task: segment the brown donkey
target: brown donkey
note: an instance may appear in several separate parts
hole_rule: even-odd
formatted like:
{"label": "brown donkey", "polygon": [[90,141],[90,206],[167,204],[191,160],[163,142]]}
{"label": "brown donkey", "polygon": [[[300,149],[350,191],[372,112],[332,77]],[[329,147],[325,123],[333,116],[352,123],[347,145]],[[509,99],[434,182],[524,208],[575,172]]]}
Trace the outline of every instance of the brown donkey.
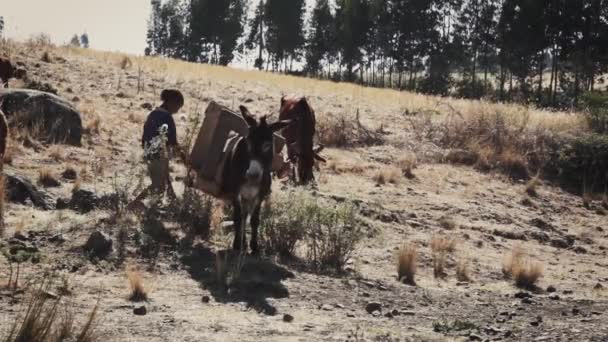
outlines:
{"label": "brown donkey", "polygon": [[236,250],[246,251],[246,229],[247,221],[249,217],[252,229],[250,247],[253,254],[258,254],[258,229],[260,221],[260,210],[262,202],[267,198],[271,190],[271,169],[274,153],[274,133],[289,125],[291,121],[279,121],[269,125],[264,115],[258,122],[245,106],[240,106],[241,113],[248,125],[248,135],[240,140],[235,146],[226,160],[223,172],[222,191],[233,204],[233,220],[235,229],[233,247]]}
{"label": "brown donkey", "polygon": [[281,100],[281,106],[279,120],[291,120],[295,123],[284,130],[282,134],[286,141],[288,156],[288,160],[295,165],[296,172],[292,178],[297,182],[301,184],[308,184],[314,180],[313,170],[315,161],[325,162],[325,160],[319,156],[319,152],[323,149],[323,146],[313,148],[313,142],[316,126],[315,112],[304,97],[298,99],[282,97]]}

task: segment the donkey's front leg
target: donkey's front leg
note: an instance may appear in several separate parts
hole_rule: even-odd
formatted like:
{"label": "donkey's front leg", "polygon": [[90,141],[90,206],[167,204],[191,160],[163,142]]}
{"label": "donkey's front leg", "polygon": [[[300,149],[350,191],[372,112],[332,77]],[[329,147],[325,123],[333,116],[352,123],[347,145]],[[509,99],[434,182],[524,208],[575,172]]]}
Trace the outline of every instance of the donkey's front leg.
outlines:
{"label": "donkey's front leg", "polygon": [[261,202],[255,206],[255,207],[251,216],[251,225],[252,229],[251,236],[250,247],[253,255],[257,255],[259,253],[258,246],[258,229],[260,221],[260,216]]}
{"label": "donkey's front leg", "polygon": [[233,206],[233,217],[234,231],[233,250],[241,250],[244,248],[245,244],[243,240],[243,234],[246,222],[246,218],[244,221],[242,218],[242,209],[240,201],[236,200],[232,202]]}

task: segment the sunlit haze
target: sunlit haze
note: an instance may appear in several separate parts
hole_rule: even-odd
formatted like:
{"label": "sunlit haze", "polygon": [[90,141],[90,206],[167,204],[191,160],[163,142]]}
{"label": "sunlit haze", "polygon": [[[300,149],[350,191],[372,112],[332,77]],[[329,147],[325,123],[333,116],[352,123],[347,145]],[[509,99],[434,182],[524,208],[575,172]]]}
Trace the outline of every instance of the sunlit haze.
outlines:
{"label": "sunlit haze", "polygon": [[21,40],[26,39],[33,35],[43,32],[49,35],[54,43],[61,44],[68,42],[74,34],[88,33],[91,48],[110,51],[118,51],[136,54],[142,54],[146,45],[146,34],[147,22],[150,12],[150,0],[0,0],[0,16],[5,17],[5,37]]}

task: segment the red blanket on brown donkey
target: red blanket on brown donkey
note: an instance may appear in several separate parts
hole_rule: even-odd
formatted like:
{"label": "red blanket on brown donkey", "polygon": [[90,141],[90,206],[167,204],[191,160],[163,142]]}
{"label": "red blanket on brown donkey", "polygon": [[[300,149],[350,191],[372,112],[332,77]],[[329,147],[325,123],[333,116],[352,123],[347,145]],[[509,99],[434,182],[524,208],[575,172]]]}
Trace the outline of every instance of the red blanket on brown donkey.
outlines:
{"label": "red blanket on brown donkey", "polygon": [[301,184],[307,184],[314,180],[313,171],[315,160],[324,162],[326,161],[317,154],[324,148],[321,146],[314,149],[313,142],[316,126],[315,112],[304,97],[300,98],[289,98],[283,97],[281,100],[281,107],[279,120],[291,120],[296,122],[283,130],[282,134],[286,141],[288,152],[288,160],[296,165],[297,176],[294,174],[294,179]]}

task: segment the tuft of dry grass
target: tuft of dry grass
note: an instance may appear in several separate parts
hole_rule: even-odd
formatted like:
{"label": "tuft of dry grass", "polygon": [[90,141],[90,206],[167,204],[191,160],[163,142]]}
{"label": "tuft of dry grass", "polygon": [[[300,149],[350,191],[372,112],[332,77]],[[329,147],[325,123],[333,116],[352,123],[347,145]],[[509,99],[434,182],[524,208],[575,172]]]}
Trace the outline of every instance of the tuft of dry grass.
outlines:
{"label": "tuft of dry grass", "polygon": [[505,259],[502,270],[503,274],[506,279],[513,279],[517,287],[528,289],[535,289],[537,280],[542,276],[543,270],[542,265],[538,262],[530,260],[526,255],[521,246],[516,245]]}
{"label": "tuft of dry grass", "polygon": [[86,126],[85,131],[89,133],[90,134],[99,134],[100,130],[101,121],[101,117],[99,115],[95,114],[92,119],[90,119]]}
{"label": "tuft of dry grass", "polygon": [[447,216],[443,216],[439,219],[439,223],[441,227],[447,230],[453,230],[457,228],[457,224],[455,220],[451,217]]}
{"label": "tuft of dry grass", "polygon": [[337,174],[349,173],[351,174],[360,175],[370,168],[368,164],[363,162],[357,163],[348,162],[340,159],[331,159],[325,164],[328,169]]}
{"label": "tuft of dry grass", "polygon": [[469,282],[472,280],[471,279],[469,271],[469,259],[465,258],[461,258],[457,261],[456,268],[456,276],[458,281],[463,282]]}
{"label": "tuft of dry grass", "polygon": [[402,175],[408,179],[413,179],[417,177],[413,174],[413,170],[417,168],[417,158],[416,154],[411,152],[407,152],[404,156],[399,159],[397,163],[398,168],[401,170]]}
{"label": "tuft of dry grass", "polygon": [[401,170],[395,167],[391,166],[387,166],[380,169],[375,172],[372,178],[378,185],[383,185],[388,183],[393,184],[398,184],[402,176]]}
{"label": "tuft of dry grass", "polygon": [[46,63],[52,63],[52,59],[50,54],[49,51],[46,51],[42,54],[41,59],[42,61]]}
{"label": "tuft of dry grass", "polygon": [[57,145],[54,145],[47,149],[48,155],[50,158],[56,162],[60,162],[65,160],[65,155],[64,151],[61,146]]}
{"label": "tuft of dry grass", "polygon": [[125,70],[132,67],[133,63],[131,59],[127,56],[126,55],[120,60],[119,65],[120,69]]}
{"label": "tuft of dry grass", "polygon": [[526,183],[525,192],[531,197],[537,197],[538,195],[536,188],[540,185],[540,176],[538,173],[536,176],[532,178]]}
{"label": "tuft of dry grass", "polygon": [[447,255],[451,253],[455,250],[456,242],[454,239],[449,239],[445,237],[439,236],[433,236],[431,240],[430,246],[432,251],[434,278],[443,278],[447,275],[445,271],[445,267]]}
{"label": "tuft of dry grass", "polygon": [[45,187],[57,187],[61,185],[57,178],[51,170],[45,167],[39,169],[38,179],[38,183]]}
{"label": "tuft of dry grass", "polygon": [[585,190],[582,196],[582,198],[583,206],[587,209],[591,209],[593,201],[593,197],[592,193],[586,190]]}
{"label": "tuft of dry grass", "polygon": [[24,341],[41,342],[51,342],[71,340],[81,342],[92,342],[100,340],[95,330],[99,305],[97,303],[91,312],[87,317],[84,325],[78,329],[75,323],[76,321],[74,313],[68,304],[63,300],[63,296],[49,296],[52,280],[43,280],[39,288],[33,290],[31,296],[25,304],[24,309],[21,314],[17,316],[15,320],[10,327],[7,335],[3,337],[3,341],[10,342],[20,342]]}
{"label": "tuft of dry grass", "polygon": [[417,259],[417,250],[414,244],[408,244],[402,246],[399,250],[397,258],[397,270],[398,280],[401,282],[412,285],[416,285],[415,279]]}
{"label": "tuft of dry grass", "polygon": [[148,296],[147,292],[144,287],[143,283],[143,279],[139,271],[132,267],[127,269],[126,273],[129,283],[131,292],[128,298],[130,301],[139,302],[148,300]]}

